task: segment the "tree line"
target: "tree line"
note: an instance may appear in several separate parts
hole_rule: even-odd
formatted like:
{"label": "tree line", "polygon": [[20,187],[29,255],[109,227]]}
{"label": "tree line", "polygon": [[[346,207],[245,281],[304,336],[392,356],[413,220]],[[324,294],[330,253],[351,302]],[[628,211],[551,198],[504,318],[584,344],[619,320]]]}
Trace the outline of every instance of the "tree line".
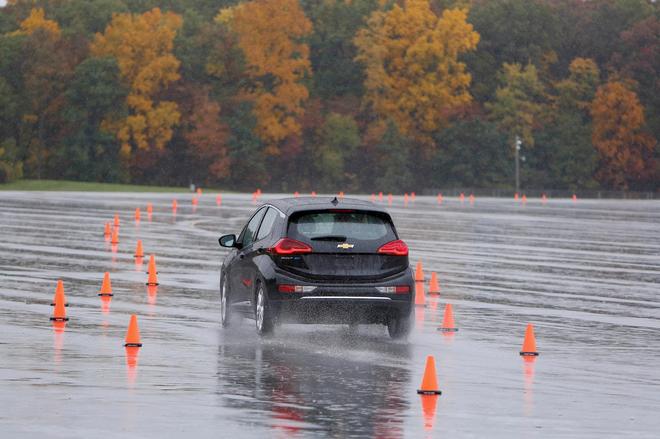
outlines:
{"label": "tree line", "polygon": [[652,0],[243,0],[10,0],[0,11],[0,182],[21,178],[44,178],[179,185],[195,184],[242,189],[399,192],[436,187],[509,188],[513,187],[515,138],[521,139],[521,182],[526,188],[660,190],[660,9]]}

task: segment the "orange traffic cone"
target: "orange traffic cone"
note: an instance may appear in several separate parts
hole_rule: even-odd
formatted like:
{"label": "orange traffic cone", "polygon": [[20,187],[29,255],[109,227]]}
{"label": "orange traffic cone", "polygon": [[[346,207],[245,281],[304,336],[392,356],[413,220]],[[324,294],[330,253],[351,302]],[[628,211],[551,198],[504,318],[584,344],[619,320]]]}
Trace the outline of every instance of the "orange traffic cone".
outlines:
{"label": "orange traffic cone", "polygon": [[70,306],[66,303],[66,300],[64,292],[63,281],[58,279],[57,283],[56,290],[53,301],[50,306],[56,306],[57,303],[60,302],[64,303],[65,308],[66,307]]}
{"label": "orange traffic cone", "polygon": [[120,222],[118,214],[115,214],[114,219],[114,227],[117,228],[120,226]]}
{"label": "orange traffic cone", "polygon": [[421,388],[417,390],[417,394],[428,395],[438,395],[442,393],[438,388],[438,386],[436,374],[435,361],[433,356],[429,355],[426,360],[426,364],[423,379],[421,384]]}
{"label": "orange traffic cone", "polygon": [[391,206],[393,202],[393,197],[391,193],[389,193],[387,197],[388,201],[388,205]]}
{"label": "orange traffic cone", "polygon": [[172,210],[173,214],[176,214],[178,206],[177,201],[175,198],[172,202]]}
{"label": "orange traffic cone", "polygon": [[525,194],[523,194],[521,200],[523,204],[526,204],[527,200],[527,198]]}
{"label": "orange traffic cone", "polygon": [[197,206],[198,204],[198,199],[197,197],[193,197],[192,200],[192,204],[193,206]]}
{"label": "orange traffic cone", "polygon": [[136,315],[132,315],[130,319],[129,325],[126,336],[125,341],[125,347],[141,347],[142,345],[140,338],[140,334],[138,326],[137,317]]}
{"label": "orange traffic cone", "polygon": [[157,278],[157,274],[155,260],[155,255],[151,253],[150,257],[148,269],[148,280],[146,284],[146,285],[153,286],[159,285]]}
{"label": "orange traffic cone", "polygon": [[411,192],[410,196],[411,198],[411,202],[415,203],[414,202],[416,197],[416,193],[415,192]]}
{"label": "orange traffic cone", "polygon": [[151,215],[153,212],[153,208],[152,203],[147,203],[147,211],[148,215]]}
{"label": "orange traffic cone", "polygon": [[50,319],[52,321],[57,321],[61,322],[68,321],[69,319],[66,315],[65,305],[64,305],[63,301],[57,301],[54,306],[54,310],[53,315]]}
{"label": "orange traffic cone", "polygon": [[444,317],[442,326],[437,330],[444,332],[456,332],[459,330],[455,326],[453,314],[452,309],[452,304],[446,304],[444,313]]}
{"label": "orange traffic cone", "polygon": [[414,280],[417,282],[423,282],[424,280],[423,265],[421,261],[418,261],[416,265]]}
{"label": "orange traffic cone", "polygon": [[521,356],[537,356],[540,354],[536,350],[536,344],[533,326],[530,322],[527,326],[524,340],[521,352],[520,353]]}
{"label": "orange traffic cone", "polygon": [[575,202],[577,201],[577,196],[578,195],[574,194],[572,196],[572,201]]}
{"label": "orange traffic cone", "polygon": [[216,197],[216,202],[217,206],[221,206],[222,204],[222,195],[220,194],[219,193]]}
{"label": "orange traffic cone", "polygon": [[140,209],[139,207],[135,209],[135,215],[134,213],[135,221],[138,222],[139,222],[141,218],[141,214]]}
{"label": "orange traffic cone", "polygon": [[113,296],[109,272],[105,272],[100,292],[99,291],[98,296],[104,296],[106,297]]}
{"label": "orange traffic cone", "polygon": [[431,277],[429,284],[429,288],[428,293],[431,294],[440,294],[440,287],[437,279],[437,275],[436,272],[432,272]]}
{"label": "orange traffic cone", "polygon": [[378,201],[381,202],[383,201],[383,193],[381,190],[378,194]]}
{"label": "orange traffic cone", "polygon": [[140,258],[144,257],[142,242],[141,240],[138,240],[136,246],[136,250],[134,256],[136,258]]}
{"label": "orange traffic cone", "polygon": [[517,201],[519,200],[519,195],[517,191],[514,195],[514,200]]}
{"label": "orange traffic cone", "polygon": [[114,227],[112,231],[111,244],[118,244],[119,242],[119,238],[118,233],[119,235],[119,229],[118,227]]}
{"label": "orange traffic cone", "polygon": [[470,194],[469,197],[469,201],[470,205],[474,205],[475,199],[474,195],[472,194]]}
{"label": "orange traffic cone", "polygon": [[437,196],[437,201],[438,205],[441,205],[443,200],[442,192],[441,194],[440,192]]}
{"label": "orange traffic cone", "polygon": [[111,227],[109,222],[107,222],[105,223],[104,236],[109,239],[111,235]]}
{"label": "orange traffic cone", "polygon": [[464,193],[462,192],[461,191],[459,198],[461,203],[464,203],[465,197]]}
{"label": "orange traffic cone", "polygon": [[202,194],[202,189],[198,187],[196,191],[198,196],[201,196]]}
{"label": "orange traffic cone", "polygon": [[295,191],[293,195],[295,197],[293,198],[298,198],[299,196],[299,192],[297,191]]}
{"label": "orange traffic cone", "polygon": [[407,207],[408,206],[409,198],[408,193],[405,193],[404,196],[404,207]]}
{"label": "orange traffic cone", "polygon": [[312,191],[311,194],[312,197],[316,197],[317,195],[318,194],[314,191]]}

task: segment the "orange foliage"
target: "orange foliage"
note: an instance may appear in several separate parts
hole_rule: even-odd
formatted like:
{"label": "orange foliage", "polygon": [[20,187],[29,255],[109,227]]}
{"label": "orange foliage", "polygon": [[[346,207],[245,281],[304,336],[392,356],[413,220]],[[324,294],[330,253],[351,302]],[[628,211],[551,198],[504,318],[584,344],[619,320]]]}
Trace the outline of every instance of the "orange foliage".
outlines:
{"label": "orange foliage", "polygon": [[308,45],[300,40],[312,32],[312,25],[305,15],[297,0],[254,0],[229,9],[222,10],[216,20],[229,26],[238,36],[239,44],[246,58],[248,75],[252,81],[253,88],[247,92],[248,98],[254,102],[254,113],[257,120],[256,133],[267,145],[266,152],[275,155],[279,153],[281,144],[287,138],[301,133],[300,117],[304,114],[303,104],[308,97],[308,90],[300,81],[307,75],[311,74]]}
{"label": "orange foliage", "polygon": [[130,153],[132,144],[143,150],[152,147],[160,149],[171,139],[174,127],[179,123],[180,118],[177,103],[168,101],[157,101],[158,95],[171,83],[179,79],[178,70],[180,63],[172,53],[174,39],[177,31],[183,25],[181,17],[171,12],[163,13],[156,8],[141,15],[125,14],[115,14],[103,34],[97,34],[91,46],[91,53],[96,56],[114,56],[117,60],[122,78],[130,87],[127,103],[131,113],[124,121],[114,128],[122,144],[122,152],[126,158]]}
{"label": "orange foliage", "polygon": [[467,11],[459,9],[445,9],[439,17],[431,9],[429,0],[405,0],[402,7],[397,4],[389,11],[378,10],[372,14],[367,23],[367,27],[359,31],[354,41],[358,49],[357,59],[366,66],[366,100],[381,117],[393,119],[401,133],[409,135],[426,144],[430,143],[431,134],[446,125],[449,117],[457,108],[470,103],[471,96],[468,90],[471,79],[464,63],[459,61],[459,55],[467,51],[474,50],[479,40],[479,35],[467,21]]}
{"label": "orange foliage", "polygon": [[44,9],[40,8],[33,8],[29,16],[20,23],[20,29],[13,33],[16,34],[22,34],[31,35],[38,29],[42,29],[56,38],[59,38],[61,33],[59,25],[56,21],[46,19]]}
{"label": "orange foliage", "polygon": [[631,91],[624,83],[617,81],[611,81],[598,88],[591,109],[593,120],[592,141],[600,156],[601,162],[597,175],[598,180],[605,184],[618,189],[628,189],[630,184],[648,178],[653,170],[654,166],[652,158],[652,153],[655,146],[655,139],[643,131],[645,121],[643,108],[635,92]]}

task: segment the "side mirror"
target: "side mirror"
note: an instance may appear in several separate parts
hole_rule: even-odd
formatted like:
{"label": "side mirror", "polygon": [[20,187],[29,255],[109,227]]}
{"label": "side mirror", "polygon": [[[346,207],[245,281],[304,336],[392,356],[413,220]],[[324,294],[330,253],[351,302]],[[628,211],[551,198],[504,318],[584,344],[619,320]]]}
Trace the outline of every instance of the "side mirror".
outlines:
{"label": "side mirror", "polygon": [[228,234],[230,235],[224,235],[219,238],[219,245],[223,247],[227,247],[231,248],[233,247],[237,247],[236,238],[237,237],[233,234]]}

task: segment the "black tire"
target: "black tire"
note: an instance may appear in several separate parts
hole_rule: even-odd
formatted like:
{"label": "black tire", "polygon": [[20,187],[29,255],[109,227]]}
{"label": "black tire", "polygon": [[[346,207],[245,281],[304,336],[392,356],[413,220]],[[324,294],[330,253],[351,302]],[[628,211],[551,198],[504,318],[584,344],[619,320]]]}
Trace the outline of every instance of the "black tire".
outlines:
{"label": "black tire", "polygon": [[255,300],[255,322],[257,334],[261,336],[265,336],[272,333],[274,328],[274,321],[272,312],[272,308],[265,289],[262,282],[258,282],[256,287]]}
{"label": "black tire", "polygon": [[220,295],[221,317],[221,324],[224,329],[232,325],[233,318],[233,313],[231,309],[231,304],[230,295],[227,286],[227,281],[225,276],[223,275],[220,282]]}
{"label": "black tire", "polygon": [[388,319],[387,326],[388,332],[391,338],[397,340],[402,340],[407,338],[411,331],[412,327],[414,323],[414,318],[412,313],[408,313],[407,315],[403,315],[398,313]]}

